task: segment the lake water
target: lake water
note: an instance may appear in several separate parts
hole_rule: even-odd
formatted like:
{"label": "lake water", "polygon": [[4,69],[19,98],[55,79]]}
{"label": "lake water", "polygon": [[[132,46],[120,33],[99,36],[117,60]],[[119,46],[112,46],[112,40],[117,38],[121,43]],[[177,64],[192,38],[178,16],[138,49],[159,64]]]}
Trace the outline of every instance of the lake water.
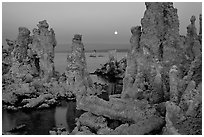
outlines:
{"label": "lake water", "polygon": [[[96,57],[91,57],[89,56],[93,53],[87,52],[89,53],[85,53],[86,60],[87,64],[87,69],[89,73],[93,73],[96,69],[101,67],[101,65],[106,64],[109,59],[109,53],[107,52],[100,52],[96,53]],[[71,53],[55,53],[55,61],[54,59],[55,65],[55,70],[61,73],[65,72],[67,64],[67,55]],[[127,53],[128,52],[117,52],[117,53],[116,57],[118,61],[125,57]],[[95,75],[91,75],[92,80],[95,82],[104,83],[104,81],[103,81]],[[97,57],[101,55],[103,57]]]}
{"label": "lake water", "polygon": [[[97,54],[96,52],[96,57],[91,57],[89,56],[93,53],[85,53],[86,60],[87,64],[87,68],[90,73],[93,72],[103,64],[104,64],[108,61],[109,57],[109,56],[108,52],[98,52]],[[63,73],[65,71],[67,63],[67,55],[71,53],[55,53],[55,58],[54,63],[55,61],[55,67],[56,71],[60,71],[58,72]],[[127,53],[125,52],[118,52],[116,57],[118,61],[122,59],[122,58],[126,56]],[[104,57],[99,57],[97,56],[101,55]]]}
{"label": "lake water", "polygon": [[[62,105],[54,108],[45,109],[43,110],[23,111],[11,112],[13,111],[2,110],[2,131],[4,132],[8,131],[17,126],[24,124],[26,125],[25,130],[22,131],[24,132],[19,132],[18,134],[41,135],[48,135],[50,130],[54,127],[64,127],[70,132],[74,129],[75,125],[75,118],[80,116],[82,112],[77,110],[76,109],[76,102],[72,101],[68,101],[70,102],[62,102]],[[91,53],[86,53],[87,68],[89,72],[93,72],[103,64],[105,64],[108,60],[109,55],[108,52],[103,52],[95,54],[97,57],[91,57],[90,58]],[[56,53],[55,56],[55,69],[61,73],[65,72],[67,61],[66,61],[68,53]],[[117,54],[117,59],[118,61],[127,55],[126,54],[125,52],[120,52],[118,53]],[[99,82],[104,83],[101,79],[94,75],[91,75],[92,80],[95,82]],[[98,57],[98,56],[98,55],[102,55],[104,57]]]}
{"label": "lake water", "polygon": [[54,108],[52,108],[34,111],[19,111],[15,112],[4,110],[2,112],[2,132],[6,132],[17,126],[24,124],[26,125],[25,129],[20,132],[18,132],[18,134],[22,134],[39,135],[48,135],[50,130],[55,127],[65,127],[67,131],[71,132],[74,129],[75,125],[75,118],[79,117],[82,113],[81,111],[76,110],[76,102],[72,101],[67,102],[63,101],[61,105]]}

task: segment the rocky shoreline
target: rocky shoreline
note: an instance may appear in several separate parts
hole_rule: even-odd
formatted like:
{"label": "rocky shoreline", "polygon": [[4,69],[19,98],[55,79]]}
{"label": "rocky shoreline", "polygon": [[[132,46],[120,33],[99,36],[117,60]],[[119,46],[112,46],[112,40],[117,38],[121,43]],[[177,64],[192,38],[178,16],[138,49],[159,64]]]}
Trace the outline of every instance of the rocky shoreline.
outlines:
{"label": "rocky shoreline", "polygon": [[[55,128],[50,131],[50,134],[58,135],[60,134],[83,135],[151,135],[179,135],[183,134],[198,135],[202,134],[202,35],[201,28],[199,34],[197,34],[195,26],[196,17],[192,16],[190,20],[190,24],[187,28],[187,35],[182,37],[179,33],[179,23],[177,11],[170,2],[155,2],[157,3],[145,2],[146,8],[144,16],[141,20],[141,26],[136,26],[131,28],[132,35],[130,39],[131,48],[126,59],[121,60],[119,63],[111,58],[109,62],[95,72],[109,79],[121,77],[123,86],[120,94],[108,95],[108,99],[101,98],[102,90],[106,93],[106,86],[95,83],[92,80],[87,69],[84,47],[81,34],[75,34],[72,40],[71,54],[67,56],[67,67],[63,75],[56,72],[54,68],[54,49],[57,44],[54,31],[51,27],[51,30],[46,20],[38,22],[38,28],[33,29],[33,36],[27,28],[19,27],[19,33],[16,41],[6,40],[10,48],[2,50],[3,57],[2,66],[3,73],[2,80],[2,95],[3,109],[15,110],[24,109],[39,109],[48,108],[56,105],[61,99],[76,100],[77,110],[83,110],[84,112],[76,121],[76,127],[70,134],[63,128]],[[202,16],[200,15],[200,25],[202,25]]]}

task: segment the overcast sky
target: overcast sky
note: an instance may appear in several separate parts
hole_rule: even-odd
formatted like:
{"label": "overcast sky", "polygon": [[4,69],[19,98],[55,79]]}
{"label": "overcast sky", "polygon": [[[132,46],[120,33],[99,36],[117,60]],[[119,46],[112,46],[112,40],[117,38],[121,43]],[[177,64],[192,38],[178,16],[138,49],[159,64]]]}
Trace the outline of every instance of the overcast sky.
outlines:
{"label": "overcast sky", "polygon": [[[5,3],[5,1],[2,5],[2,39],[4,45],[5,38],[16,39],[18,32],[18,27],[21,26],[27,27],[31,32],[33,28],[36,28],[39,21],[46,19],[49,24],[55,31],[58,44],[63,44],[70,43],[73,36],[73,34],[80,33],[83,35],[83,43],[116,44],[125,44],[129,43],[129,39],[131,35],[130,30],[132,26],[140,25],[141,18],[144,16],[145,4],[137,2],[133,3],[92,3],[39,3],[10,3]],[[175,2],[174,5],[178,10],[178,12],[180,23],[180,34],[186,35],[186,28],[190,22],[189,20],[192,15],[195,15],[197,19],[196,26],[197,24],[197,30],[199,29],[198,24],[198,18],[200,13],[202,13],[202,3],[181,3]],[[118,33],[116,36],[114,33],[116,30]]]}

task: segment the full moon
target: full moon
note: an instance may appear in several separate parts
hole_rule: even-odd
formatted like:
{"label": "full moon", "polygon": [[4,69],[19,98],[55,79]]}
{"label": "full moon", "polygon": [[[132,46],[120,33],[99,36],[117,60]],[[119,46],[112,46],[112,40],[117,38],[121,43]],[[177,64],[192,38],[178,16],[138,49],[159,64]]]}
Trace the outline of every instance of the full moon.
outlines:
{"label": "full moon", "polygon": [[119,33],[116,31],[113,33],[116,35]]}

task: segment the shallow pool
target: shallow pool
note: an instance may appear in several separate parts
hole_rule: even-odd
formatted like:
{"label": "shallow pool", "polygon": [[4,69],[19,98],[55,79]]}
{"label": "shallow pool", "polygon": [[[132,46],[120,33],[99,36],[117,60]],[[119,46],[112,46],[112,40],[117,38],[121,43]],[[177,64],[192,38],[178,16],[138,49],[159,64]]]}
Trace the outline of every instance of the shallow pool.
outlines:
{"label": "shallow pool", "polygon": [[40,110],[26,111],[18,111],[14,112],[6,110],[2,110],[2,132],[6,132],[17,126],[24,124],[26,125],[26,127],[22,129],[23,130],[14,134],[20,134],[39,135],[48,135],[50,130],[54,127],[64,127],[70,132],[74,129],[75,125],[75,118],[79,117],[83,112],[78,110],[76,110],[76,102],[72,101],[66,102],[67,101],[62,101],[60,106],[58,106],[54,108]]}

